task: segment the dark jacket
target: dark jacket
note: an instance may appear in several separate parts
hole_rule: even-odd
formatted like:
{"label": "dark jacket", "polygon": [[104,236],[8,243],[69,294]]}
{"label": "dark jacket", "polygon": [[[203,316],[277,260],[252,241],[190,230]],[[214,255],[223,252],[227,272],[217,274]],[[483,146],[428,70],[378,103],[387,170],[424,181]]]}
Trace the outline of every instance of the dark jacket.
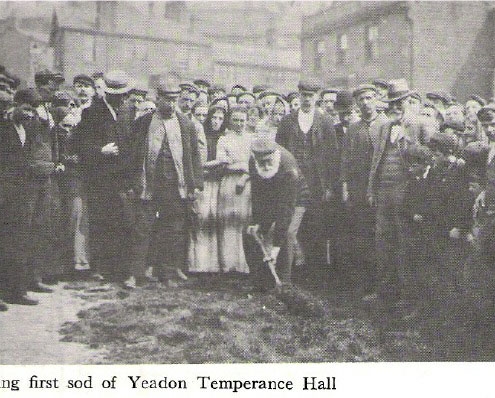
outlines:
{"label": "dark jacket", "polygon": [[[338,145],[332,118],[315,111],[313,124],[308,133],[311,137],[313,151],[312,158],[312,168],[317,176],[321,193],[329,190],[336,195],[339,183],[339,174],[340,160],[338,154]],[[298,134],[301,134],[298,119],[298,111],[284,117],[281,122],[276,135],[276,142],[281,145],[290,152],[294,152],[295,140]]]}
{"label": "dark jacket", "polygon": [[269,179],[264,179],[260,177],[256,169],[254,159],[251,157],[249,166],[251,183],[251,191],[253,224],[259,224],[262,233],[266,233],[275,221],[275,227],[273,241],[274,246],[281,247],[286,242],[288,229],[293,215],[300,186],[300,179],[299,172],[295,158],[286,150],[280,147],[281,157],[279,169],[276,175]]}
{"label": "dark jacket", "polygon": [[[81,121],[75,130],[77,150],[79,155],[83,172],[89,177],[108,178],[122,178],[125,172],[127,166],[129,154],[129,136],[130,130],[128,118],[122,116],[122,112],[117,111],[117,122],[113,117],[106,103],[101,99],[95,99],[90,107],[84,110],[81,117]],[[112,142],[119,147],[119,153],[117,156],[107,155],[103,155],[101,151],[102,147]]]}
{"label": "dark jacket", "polygon": [[[180,126],[183,149],[183,163],[184,177],[188,193],[193,193],[195,189],[203,190],[203,174],[196,130],[194,125],[191,120],[179,113],[176,114]],[[127,168],[128,185],[132,187],[137,195],[141,195],[144,187],[141,178],[143,170],[143,165],[148,153],[148,137],[150,124],[154,113],[150,113],[139,118],[133,123],[132,130],[132,138],[130,146],[129,161]],[[154,170],[147,170],[147,174],[154,175]],[[152,180],[147,182],[148,187],[152,184]]]}
{"label": "dark jacket", "polygon": [[[394,123],[390,120],[379,126],[377,138],[377,143],[374,150],[372,159],[367,192],[367,196],[374,196],[375,194],[376,185],[379,179],[379,170],[385,151],[387,143],[389,139],[392,127]],[[406,150],[411,145],[415,144],[424,145],[427,139],[421,125],[417,123],[408,122],[403,124],[405,135],[403,139],[403,149]]]}

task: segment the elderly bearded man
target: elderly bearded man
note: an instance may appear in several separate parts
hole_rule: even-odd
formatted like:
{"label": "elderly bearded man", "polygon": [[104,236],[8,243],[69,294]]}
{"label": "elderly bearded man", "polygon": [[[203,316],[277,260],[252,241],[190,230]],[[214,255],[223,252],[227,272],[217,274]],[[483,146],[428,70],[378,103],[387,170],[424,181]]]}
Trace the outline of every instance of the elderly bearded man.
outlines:
{"label": "elderly bearded man", "polygon": [[390,120],[379,127],[377,145],[373,154],[367,193],[369,203],[376,206],[376,255],[378,271],[378,283],[377,292],[379,297],[387,310],[409,311],[419,293],[416,289],[415,276],[407,256],[408,232],[408,225],[402,208],[408,179],[408,167],[404,155],[409,146],[421,144],[421,126],[412,122],[405,122],[403,118],[404,114],[404,103],[412,93],[409,89],[405,78],[390,82],[387,102],[389,103],[389,116]]}
{"label": "elderly bearded man", "polygon": [[[252,201],[252,224],[248,229],[258,228],[258,232],[262,234],[269,246],[271,259],[276,262],[277,273],[282,284],[291,284],[291,275],[292,261],[288,259],[288,246],[292,245],[295,237],[291,235],[292,224],[298,220],[293,218],[301,180],[301,176],[295,159],[288,151],[268,138],[258,138],[253,143],[251,148],[253,155],[250,160],[251,197]],[[265,289],[273,286],[273,277],[271,277],[267,267],[263,265],[263,254],[250,235],[245,236],[246,251],[254,254],[249,264],[255,289]]]}

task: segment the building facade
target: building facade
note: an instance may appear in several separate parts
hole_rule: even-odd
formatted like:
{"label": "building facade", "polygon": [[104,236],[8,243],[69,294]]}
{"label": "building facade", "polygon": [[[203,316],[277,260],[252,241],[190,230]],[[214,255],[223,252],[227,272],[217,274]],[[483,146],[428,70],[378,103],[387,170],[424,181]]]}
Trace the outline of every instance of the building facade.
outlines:
{"label": "building facade", "polygon": [[420,92],[436,90],[448,91],[462,100],[474,93],[489,97],[493,96],[493,86],[495,62],[494,49],[494,12],[491,4],[487,2],[417,2],[401,1],[379,2],[350,2],[338,1],[317,13],[303,18],[301,41],[302,61],[302,74],[319,78],[330,86],[350,87],[379,78],[391,79],[405,77],[412,87]]}

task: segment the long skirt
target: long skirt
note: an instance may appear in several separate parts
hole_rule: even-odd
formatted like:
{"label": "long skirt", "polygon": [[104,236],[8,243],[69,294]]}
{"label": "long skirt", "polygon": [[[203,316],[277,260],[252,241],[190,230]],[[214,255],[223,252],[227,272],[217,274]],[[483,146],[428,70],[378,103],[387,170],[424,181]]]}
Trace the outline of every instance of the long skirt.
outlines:
{"label": "long skirt", "polygon": [[218,236],[219,260],[220,266],[223,272],[237,271],[243,273],[249,273],[249,268],[246,261],[243,244],[243,233],[247,226],[251,216],[251,191],[249,181],[247,182],[243,191],[240,195],[236,193],[236,185],[243,175],[239,174],[230,174],[223,177],[220,184],[218,203]]}
{"label": "long skirt", "polygon": [[217,209],[220,181],[216,178],[210,177],[205,180],[204,189],[197,201],[198,211],[196,225],[191,229],[189,243],[188,256],[189,272],[220,272],[218,253],[217,224]]}

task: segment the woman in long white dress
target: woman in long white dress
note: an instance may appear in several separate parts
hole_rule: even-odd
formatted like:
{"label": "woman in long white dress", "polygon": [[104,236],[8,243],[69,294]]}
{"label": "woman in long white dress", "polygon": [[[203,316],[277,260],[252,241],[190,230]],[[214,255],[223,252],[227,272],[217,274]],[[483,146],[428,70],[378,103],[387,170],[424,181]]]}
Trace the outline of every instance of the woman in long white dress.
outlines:
{"label": "woman in long white dress", "polygon": [[234,107],[230,111],[229,127],[224,136],[220,137],[217,146],[217,160],[225,164],[225,174],[221,179],[218,200],[218,222],[219,258],[220,266],[223,272],[235,271],[248,274],[249,270],[245,257],[243,245],[243,234],[248,224],[251,214],[250,185],[248,180],[249,162],[252,137],[245,132],[247,113],[244,108]]}
{"label": "woman in long white dress", "polygon": [[188,258],[190,272],[213,273],[218,272],[220,268],[218,257],[217,220],[217,209],[218,195],[220,183],[222,163],[216,160],[216,149],[218,140],[224,133],[227,121],[227,112],[225,108],[218,106],[214,106],[209,109],[204,125],[204,130],[206,138],[207,160],[203,165],[205,172],[204,189],[197,201],[198,215],[198,222],[195,229],[191,231]]}

